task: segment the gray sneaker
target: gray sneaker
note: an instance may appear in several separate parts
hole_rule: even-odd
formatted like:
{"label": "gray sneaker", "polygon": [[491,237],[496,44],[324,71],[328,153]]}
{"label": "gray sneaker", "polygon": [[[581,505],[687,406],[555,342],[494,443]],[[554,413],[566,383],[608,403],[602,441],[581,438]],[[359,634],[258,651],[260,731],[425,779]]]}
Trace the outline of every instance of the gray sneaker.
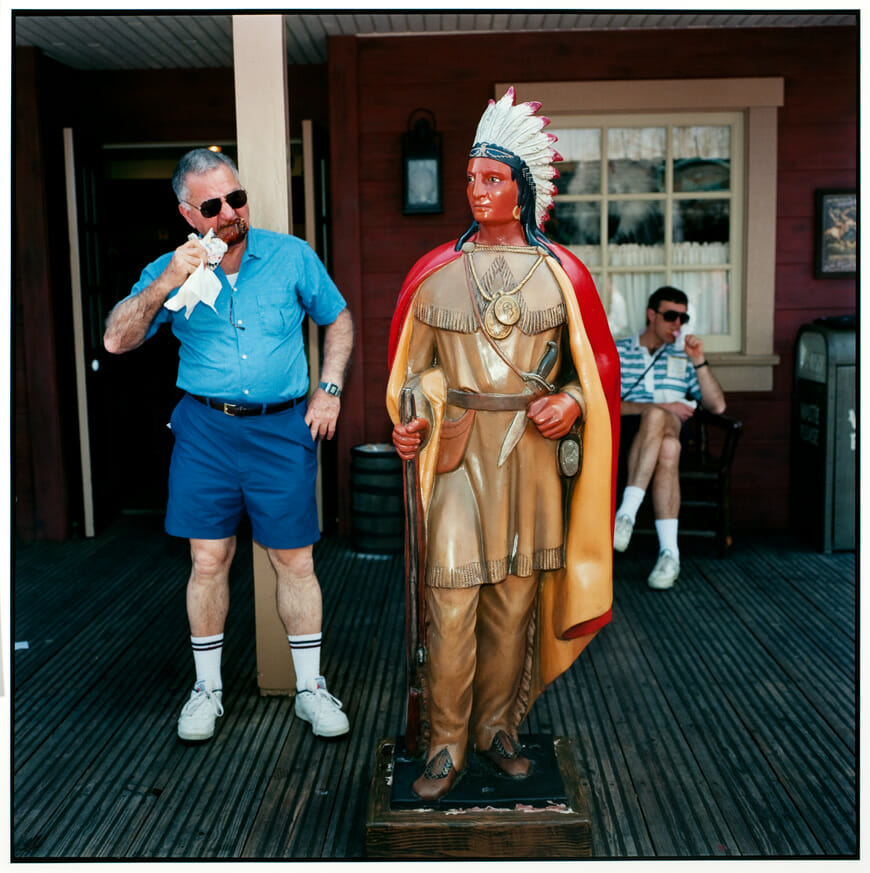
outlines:
{"label": "gray sneaker", "polygon": [[295,699],[295,713],[297,717],[311,724],[313,732],[316,736],[329,737],[341,736],[349,731],[349,722],[347,717],[342,711],[342,702],[327,691],[326,682],[323,677],[316,677],[305,690],[297,691]]}
{"label": "gray sneaker", "polygon": [[615,551],[622,552],[626,551],[630,541],[633,531],[634,523],[629,516],[623,515],[618,515],[615,520],[614,533],[614,542],[613,546]]}
{"label": "gray sneaker", "polygon": [[177,729],[178,735],[182,740],[195,741],[202,741],[210,739],[214,734],[216,718],[224,714],[222,703],[222,690],[213,690],[203,681],[198,681],[195,686],[179,717]]}
{"label": "gray sneaker", "polygon": [[655,589],[667,589],[671,588],[679,575],[680,569],[680,564],[671,551],[666,549],[660,552],[658,559],[648,579],[648,587]]}

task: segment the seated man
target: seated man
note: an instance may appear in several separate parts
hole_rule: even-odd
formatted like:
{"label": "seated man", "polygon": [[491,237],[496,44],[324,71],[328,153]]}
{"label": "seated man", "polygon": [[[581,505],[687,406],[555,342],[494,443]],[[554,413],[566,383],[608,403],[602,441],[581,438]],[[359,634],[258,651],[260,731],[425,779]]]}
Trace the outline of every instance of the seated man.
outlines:
{"label": "seated man", "polygon": [[659,557],[648,579],[649,588],[660,589],[672,588],[680,569],[677,537],[680,502],[679,469],[681,427],[693,414],[699,399],[709,411],[720,414],[726,409],[723,393],[705,358],[702,341],[691,334],[684,336],[684,351],[678,341],[682,326],[689,322],[687,295],[679,289],[665,286],[656,290],[648,301],[646,330],[616,342],[621,364],[621,442],[628,447],[627,484],[615,518],[614,549],[623,553],[628,547],[638,510],[651,480],[656,532],[659,539]]}

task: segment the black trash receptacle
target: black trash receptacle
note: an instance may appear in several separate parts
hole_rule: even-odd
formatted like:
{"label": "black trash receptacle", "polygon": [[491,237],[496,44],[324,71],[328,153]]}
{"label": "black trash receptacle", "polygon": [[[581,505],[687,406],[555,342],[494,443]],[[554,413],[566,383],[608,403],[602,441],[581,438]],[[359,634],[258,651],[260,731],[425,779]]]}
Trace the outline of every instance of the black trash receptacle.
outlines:
{"label": "black trash receptacle", "polygon": [[855,549],[856,487],[857,400],[856,393],[856,320],[854,316],[819,319],[800,328],[796,342],[792,455],[791,504],[793,508],[793,528],[822,552]]}
{"label": "black trash receptacle", "polygon": [[404,512],[402,463],[393,445],[384,443],[371,443],[352,447],[351,481],[352,487],[352,540],[354,551],[388,554],[402,551],[404,547]]}

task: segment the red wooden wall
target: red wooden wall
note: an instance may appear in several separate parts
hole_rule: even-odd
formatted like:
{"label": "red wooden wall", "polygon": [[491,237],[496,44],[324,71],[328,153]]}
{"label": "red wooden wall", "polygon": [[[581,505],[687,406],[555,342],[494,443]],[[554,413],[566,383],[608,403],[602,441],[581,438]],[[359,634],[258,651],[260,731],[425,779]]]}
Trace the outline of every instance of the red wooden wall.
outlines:
{"label": "red wooden wall", "polygon": [[[800,325],[819,316],[855,313],[857,288],[853,280],[812,278],[814,189],[857,184],[857,28],[774,29],[605,32],[444,36],[379,39],[332,38],[329,53],[336,278],[358,320],[359,341],[349,385],[348,419],[343,426],[343,456],[354,441],[387,441],[391,427],[384,409],[387,335],[396,295],[403,278],[416,259],[435,246],[459,235],[470,223],[464,192],[464,168],[478,119],[497,82],[548,80],[605,80],[783,76],[786,102],[780,113],[774,351],[781,357],[771,392],[730,394],[729,411],[744,421],[744,434],[735,466],[735,524],[742,528],[776,529],[787,527],[790,495],[789,452],[794,340]],[[444,141],[445,213],[438,216],[402,216],[401,210],[400,146],[410,113],[420,106],[433,111]]]}
{"label": "red wooden wall", "polygon": [[[813,193],[817,188],[854,186],[857,175],[858,29],[775,29],[606,32],[331,39],[328,67],[290,68],[291,121],[309,117],[331,130],[333,272],[350,302],[359,332],[336,451],[343,529],[348,532],[350,448],[359,442],[388,440],[390,427],[384,409],[387,333],[395,297],[404,275],[419,256],[465,230],[469,220],[463,182],[466,157],[478,119],[497,81],[783,76],[786,102],[780,113],[774,351],[782,357],[771,392],[729,395],[729,410],[746,422],[736,467],[736,520],[739,527],[784,528],[791,494],[788,467],[793,345],[799,325],[819,316],[855,312],[855,281],[813,278]],[[69,317],[65,213],[57,204],[63,185],[60,131],[66,125],[96,141],[157,142],[233,137],[235,127],[232,70],[75,72],[47,61],[31,49],[16,49],[15,90],[16,129],[15,358],[15,488],[17,531],[24,538],[61,538],[69,533],[71,520],[79,516],[76,430]],[[411,112],[421,106],[433,111],[444,141],[445,209],[443,216],[401,216],[400,139]],[[37,319],[24,304],[35,300],[46,317]],[[172,99],[179,93],[196,93],[194,101]],[[49,258],[30,258],[31,252],[49,252]]]}

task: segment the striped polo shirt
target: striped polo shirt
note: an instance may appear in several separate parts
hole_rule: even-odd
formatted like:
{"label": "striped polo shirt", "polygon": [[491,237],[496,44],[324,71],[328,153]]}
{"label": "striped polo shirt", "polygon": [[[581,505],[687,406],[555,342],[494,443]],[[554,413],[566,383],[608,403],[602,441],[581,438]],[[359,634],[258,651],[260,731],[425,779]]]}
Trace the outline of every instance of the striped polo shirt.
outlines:
{"label": "striped polo shirt", "polygon": [[621,400],[645,403],[677,401],[687,397],[697,401],[702,398],[696,372],[685,351],[675,349],[673,344],[666,344],[652,353],[639,343],[639,334],[616,341],[621,367]]}

